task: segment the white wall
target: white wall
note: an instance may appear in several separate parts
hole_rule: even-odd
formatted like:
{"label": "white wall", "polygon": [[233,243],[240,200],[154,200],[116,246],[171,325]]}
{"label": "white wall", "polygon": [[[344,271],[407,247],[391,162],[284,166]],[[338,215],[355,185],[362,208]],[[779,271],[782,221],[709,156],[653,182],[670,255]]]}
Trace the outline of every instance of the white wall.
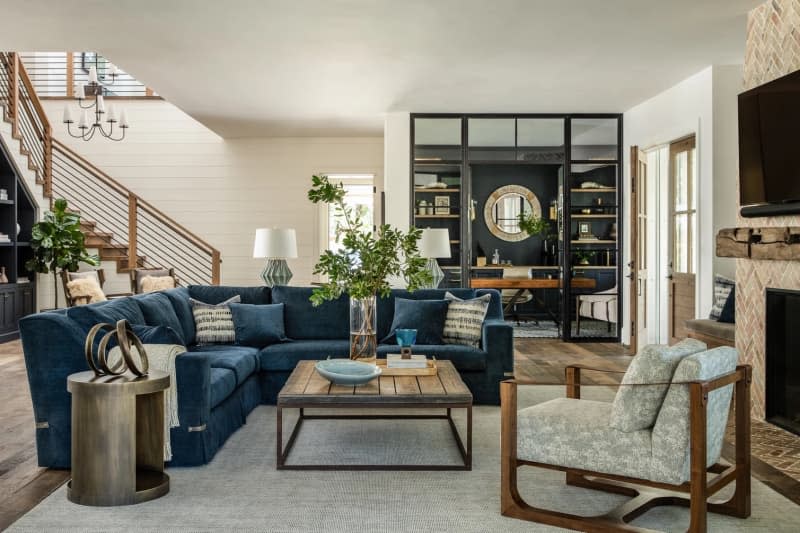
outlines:
{"label": "white wall", "polygon": [[[698,249],[696,271],[696,317],[706,316],[711,309],[713,297],[713,274],[718,270],[731,276],[732,268],[726,262],[715,257],[715,235],[719,227],[734,225],[736,202],[730,203],[731,193],[735,201],[737,174],[736,94],[741,84],[741,66],[713,66],[705,69],[624,113],[624,156],[623,169],[626,185],[630,183],[630,145],[646,148],[662,144],[694,133],[697,137],[697,157]],[[659,255],[663,259],[650,270],[651,282],[661,285],[660,298],[663,307],[667,301],[666,233],[662,227],[657,240],[663,249]],[[666,179],[659,184],[651,184],[650,191],[654,194],[657,189],[660,193],[661,227],[666,225],[666,212],[667,192]],[[623,304],[623,343],[630,340],[630,323],[629,302],[626,297]],[[667,316],[662,312],[659,342],[667,342]],[[630,221],[630,204],[625,202],[623,216],[625,221]],[[629,245],[623,252],[624,265],[630,261]],[[626,223],[624,241],[630,244],[630,229]]]}
{"label": "white wall", "polygon": [[61,121],[64,101],[47,101],[43,104],[54,126],[55,135],[89,160],[221,251],[223,283],[250,285],[262,283],[259,276],[263,260],[251,258],[254,230],[258,227],[294,227],[297,231],[299,257],[288,261],[294,274],[293,284],[309,284],[319,251],[319,211],[306,197],[312,174],[334,172],[375,173],[377,182],[383,180],[383,138],[294,138],[222,139],[174,106],[164,101],[125,101],[132,125],[124,142],[113,142],[96,138],[89,143],[69,138]]}

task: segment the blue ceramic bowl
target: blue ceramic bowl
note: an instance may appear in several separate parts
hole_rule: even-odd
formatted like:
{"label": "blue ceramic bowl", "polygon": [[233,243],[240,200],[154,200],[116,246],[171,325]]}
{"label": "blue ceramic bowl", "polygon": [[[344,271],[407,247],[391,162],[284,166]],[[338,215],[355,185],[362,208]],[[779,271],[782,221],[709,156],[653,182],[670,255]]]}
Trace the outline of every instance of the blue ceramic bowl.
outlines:
{"label": "blue ceramic bowl", "polygon": [[353,385],[362,385],[378,377],[381,373],[381,369],[375,365],[346,359],[328,359],[316,363],[315,368],[321,375],[335,384],[352,386]]}
{"label": "blue ceramic bowl", "polygon": [[396,329],[395,332],[397,344],[402,347],[408,347],[412,346],[416,343],[417,331],[416,329]]}

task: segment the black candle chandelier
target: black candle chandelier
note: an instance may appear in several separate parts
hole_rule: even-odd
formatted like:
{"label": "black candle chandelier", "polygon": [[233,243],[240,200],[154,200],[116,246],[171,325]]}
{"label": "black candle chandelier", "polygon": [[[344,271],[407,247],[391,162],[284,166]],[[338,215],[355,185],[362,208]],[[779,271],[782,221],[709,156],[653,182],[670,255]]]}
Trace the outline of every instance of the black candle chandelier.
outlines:
{"label": "black candle chandelier", "polygon": [[[74,133],[71,128],[75,122],[68,106],[64,107],[63,123],[67,124],[67,130],[70,136],[89,142],[98,133],[103,137],[113,141],[120,141],[124,139],[126,131],[129,126],[126,109],[122,109],[118,116],[115,108],[112,104],[106,109],[104,94],[108,87],[113,86],[120,73],[116,66],[109,63],[106,79],[110,77],[110,82],[101,83],[98,78],[97,70],[95,66],[90,67],[88,75],[88,83],[78,83],[74,92],[80,108],[80,116],[77,126],[78,132]],[[90,109],[94,116],[90,121]]]}

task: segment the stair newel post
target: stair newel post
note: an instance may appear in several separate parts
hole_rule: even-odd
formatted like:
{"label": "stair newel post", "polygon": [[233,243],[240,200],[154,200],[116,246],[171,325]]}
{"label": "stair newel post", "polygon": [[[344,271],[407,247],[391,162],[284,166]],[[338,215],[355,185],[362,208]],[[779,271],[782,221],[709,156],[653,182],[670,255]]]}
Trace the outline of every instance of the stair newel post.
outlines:
{"label": "stair newel post", "polygon": [[19,55],[15,52],[9,53],[10,65],[9,81],[10,103],[9,113],[12,119],[12,137],[19,138],[19,120],[18,116],[19,104],[19,84],[20,80],[19,73]]}
{"label": "stair newel post", "polygon": [[74,77],[74,52],[66,52],[66,96],[69,98],[73,98],[75,94],[74,91],[75,80]]}
{"label": "stair newel post", "polygon": [[138,197],[133,194],[128,194],[128,268],[133,269],[137,267],[137,262],[138,224]]}
{"label": "stair newel post", "polygon": [[220,265],[221,261],[220,252],[216,250],[212,251],[211,265],[212,271],[211,278],[212,276],[211,283],[213,285],[220,285]]}

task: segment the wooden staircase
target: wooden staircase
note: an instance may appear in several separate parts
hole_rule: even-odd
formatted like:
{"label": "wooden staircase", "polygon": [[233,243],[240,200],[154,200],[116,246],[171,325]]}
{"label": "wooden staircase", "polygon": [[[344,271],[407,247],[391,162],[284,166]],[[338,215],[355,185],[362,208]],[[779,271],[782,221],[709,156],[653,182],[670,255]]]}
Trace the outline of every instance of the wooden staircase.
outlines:
{"label": "wooden staircase", "polygon": [[134,267],[174,268],[177,276],[185,284],[220,284],[221,255],[218,250],[127,188],[52,136],[51,126],[18,53],[0,52],[0,96],[1,118],[11,125],[11,137],[19,142],[19,152],[26,158],[28,170],[35,173],[35,182],[42,187],[42,195],[52,203],[55,198],[65,198],[73,210],[81,215],[81,227],[86,237],[87,246],[98,250],[101,261],[115,261],[117,273],[128,273]]}

